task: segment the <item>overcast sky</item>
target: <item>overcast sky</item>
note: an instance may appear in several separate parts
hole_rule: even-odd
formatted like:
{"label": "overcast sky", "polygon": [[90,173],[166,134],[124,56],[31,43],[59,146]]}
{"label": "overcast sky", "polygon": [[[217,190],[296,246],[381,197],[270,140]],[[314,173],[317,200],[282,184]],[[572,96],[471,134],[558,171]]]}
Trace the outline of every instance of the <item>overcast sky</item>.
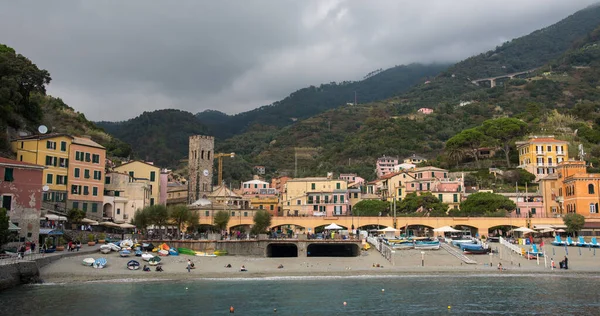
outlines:
{"label": "overcast sky", "polygon": [[457,61],[492,48],[503,42],[551,24],[599,0],[506,0],[502,1],[456,0],[405,1],[391,0],[356,1],[352,0],[292,0],[134,1],[53,1],[0,0],[0,42],[9,45],[51,73],[52,79],[48,91],[93,120],[125,120],[154,109],[175,108],[194,112],[212,109],[234,114],[272,103],[303,87],[332,81],[357,80],[372,70],[415,62],[423,63]]}

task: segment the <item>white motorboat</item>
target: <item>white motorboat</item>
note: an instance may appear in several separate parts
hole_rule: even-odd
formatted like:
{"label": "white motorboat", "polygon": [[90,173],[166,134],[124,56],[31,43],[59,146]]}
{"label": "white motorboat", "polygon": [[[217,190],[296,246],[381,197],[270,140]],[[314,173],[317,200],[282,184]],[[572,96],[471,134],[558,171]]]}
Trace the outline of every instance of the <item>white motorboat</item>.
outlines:
{"label": "white motorboat", "polygon": [[145,253],[141,255],[142,260],[147,261],[149,261],[152,257],[153,259],[154,255],[147,253]]}
{"label": "white motorboat", "polygon": [[84,260],[83,258],[82,264],[87,266],[91,266],[95,263],[95,259],[93,258],[85,258]]}

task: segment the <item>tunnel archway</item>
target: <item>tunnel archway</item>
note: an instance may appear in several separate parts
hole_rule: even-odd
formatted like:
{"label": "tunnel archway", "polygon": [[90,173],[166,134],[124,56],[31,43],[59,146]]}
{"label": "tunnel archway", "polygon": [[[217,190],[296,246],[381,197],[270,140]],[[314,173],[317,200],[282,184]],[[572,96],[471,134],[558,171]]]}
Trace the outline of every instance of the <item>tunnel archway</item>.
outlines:
{"label": "tunnel archway", "polygon": [[317,244],[309,244],[307,248],[307,257],[356,257],[360,255],[360,249],[357,244],[343,243],[345,244],[322,243]]}
{"label": "tunnel archway", "polygon": [[298,249],[297,245],[289,243],[272,243],[267,245],[267,254],[266,252],[267,257],[298,257]]}

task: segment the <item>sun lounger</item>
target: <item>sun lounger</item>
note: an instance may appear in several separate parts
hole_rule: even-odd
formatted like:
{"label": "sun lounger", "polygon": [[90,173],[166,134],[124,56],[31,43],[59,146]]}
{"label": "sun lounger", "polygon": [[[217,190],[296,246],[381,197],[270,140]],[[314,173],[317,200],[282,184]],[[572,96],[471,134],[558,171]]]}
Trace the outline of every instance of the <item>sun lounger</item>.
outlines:
{"label": "sun lounger", "polygon": [[574,246],[576,245],[575,242],[573,242],[570,236],[568,237],[567,238],[566,244],[569,246]]}
{"label": "sun lounger", "polygon": [[600,247],[600,244],[598,244],[596,237],[592,237],[590,245],[593,247]]}
{"label": "sun lounger", "polygon": [[552,245],[557,246],[564,246],[565,244],[565,242],[561,240],[560,234],[555,237],[555,241],[552,242]]}
{"label": "sun lounger", "polygon": [[578,242],[575,244],[580,247],[585,247],[583,246],[587,247],[592,245],[591,244],[586,242],[585,241],[583,236],[579,236],[578,238]]}

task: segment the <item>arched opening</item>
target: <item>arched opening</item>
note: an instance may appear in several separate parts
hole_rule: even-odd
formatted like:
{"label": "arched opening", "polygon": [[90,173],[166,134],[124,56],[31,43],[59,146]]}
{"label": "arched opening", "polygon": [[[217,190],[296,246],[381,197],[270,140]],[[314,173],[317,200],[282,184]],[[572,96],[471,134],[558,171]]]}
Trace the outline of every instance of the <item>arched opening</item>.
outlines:
{"label": "arched opening", "polygon": [[360,255],[360,250],[357,244],[346,243],[348,244],[309,244],[307,248],[307,256],[310,257],[355,257]]}
{"label": "arched opening", "polygon": [[298,249],[296,245],[295,244],[281,243],[272,243],[268,245],[267,246],[267,257],[298,257]]}
{"label": "arched opening", "polygon": [[217,227],[213,225],[207,224],[199,224],[197,228],[198,233],[215,233],[219,231]]}
{"label": "arched opening", "polygon": [[499,238],[502,237],[507,237],[511,234],[510,231],[515,228],[518,228],[518,226],[510,225],[500,225],[492,227],[489,228],[487,233],[488,241],[493,242],[499,242]]}
{"label": "arched opening", "polygon": [[201,151],[201,156],[200,156],[203,161],[204,157],[204,150]]}
{"label": "arched opening", "polygon": [[109,203],[105,203],[103,207],[103,217],[113,218],[113,205]]}
{"label": "arched opening", "polygon": [[463,237],[480,237],[479,232],[477,227],[461,224],[457,225],[455,225],[454,228],[461,231],[459,234]]}
{"label": "arched opening", "polygon": [[295,238],[297,234],[301,234],[306,232],[304,227],[300,225],[290,224],[282,224],[280,225],[271,227],[270,232],[270,238]]}
{"label": "arched opening", "polygon": [[430,226],[419,224],[416,224],[412,225],[408,225],[403,227],[399,227],[400,233],[406,237],[433,237],[434,233],[433,230],[434,228]]}

